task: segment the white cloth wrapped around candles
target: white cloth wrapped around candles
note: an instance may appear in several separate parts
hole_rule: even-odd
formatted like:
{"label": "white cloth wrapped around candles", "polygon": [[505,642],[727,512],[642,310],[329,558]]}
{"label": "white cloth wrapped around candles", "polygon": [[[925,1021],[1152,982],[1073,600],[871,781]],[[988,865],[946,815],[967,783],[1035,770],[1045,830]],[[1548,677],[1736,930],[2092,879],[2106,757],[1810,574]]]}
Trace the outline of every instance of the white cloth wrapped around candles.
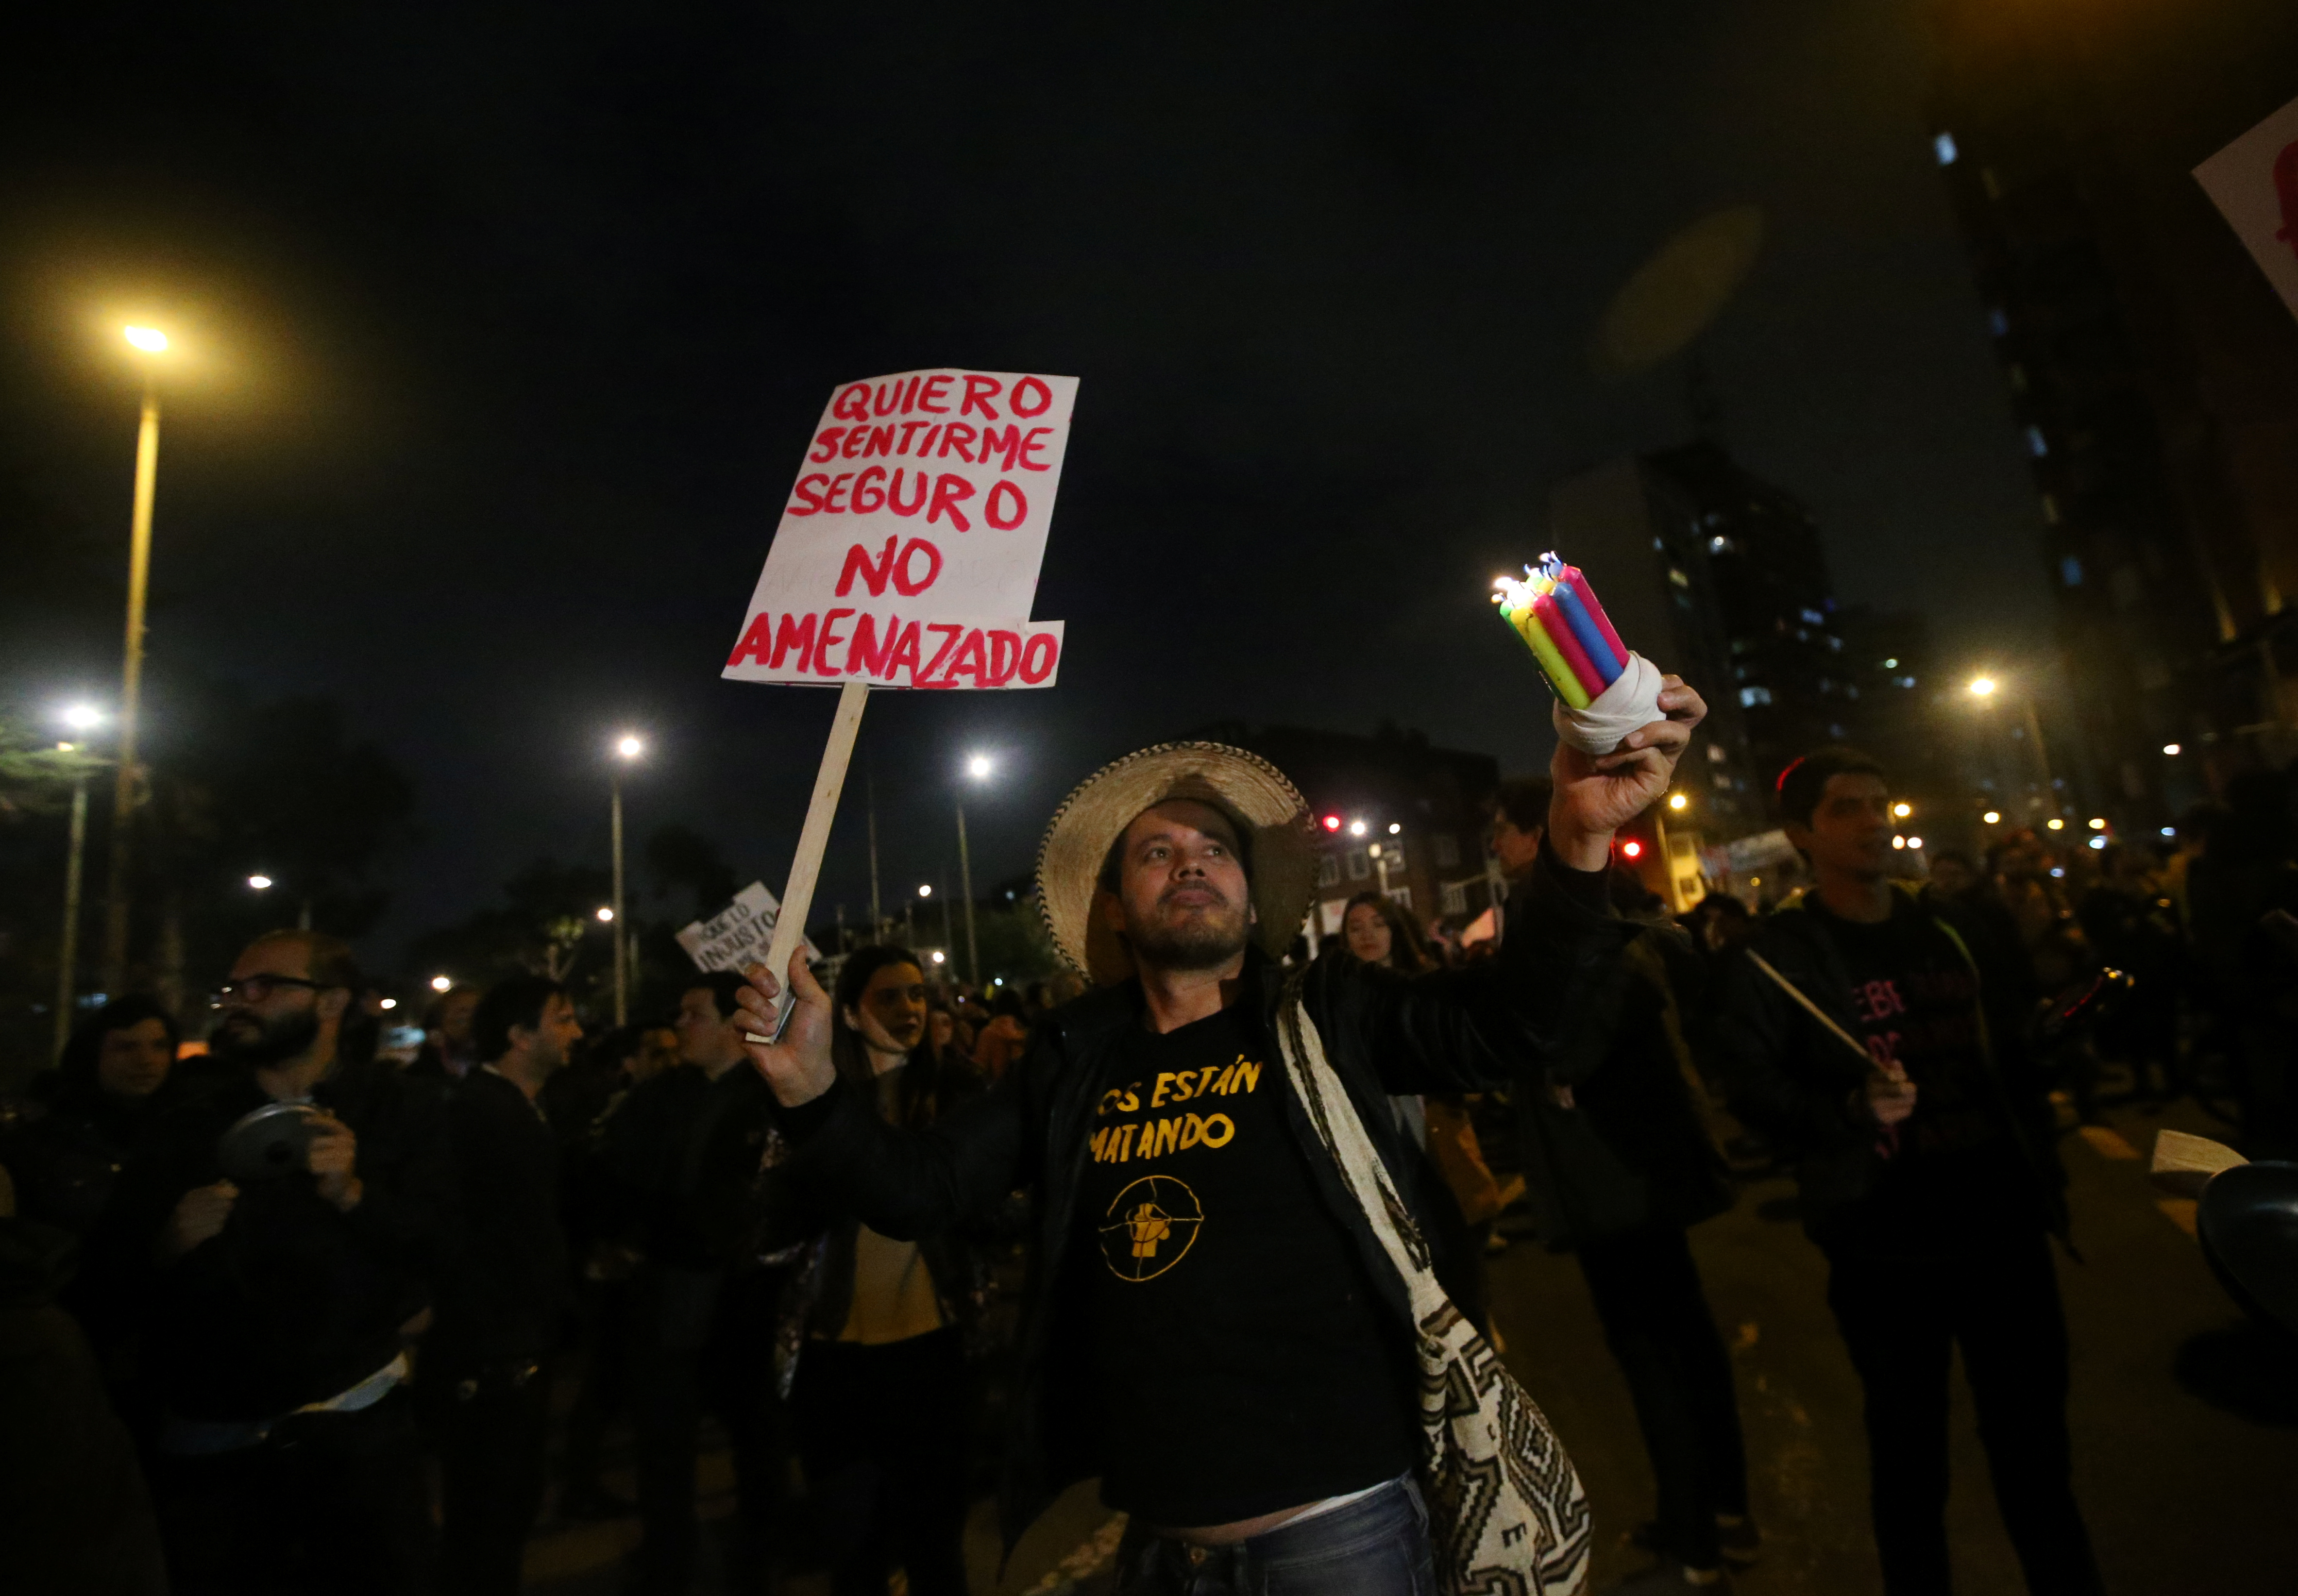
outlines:
{"label": "white cloth wrapped around candles", "polygon": [[1664,717],[1657,700],[1664,682],[1663,673],[1642,656],[1631,651],[1622,674],[1583,711],[1571,708],[1558,697],[1554,702],[1553,723],[1561,740],[1591,757],[1601,757],[1616,751],[1621,741],[1631,732]]}

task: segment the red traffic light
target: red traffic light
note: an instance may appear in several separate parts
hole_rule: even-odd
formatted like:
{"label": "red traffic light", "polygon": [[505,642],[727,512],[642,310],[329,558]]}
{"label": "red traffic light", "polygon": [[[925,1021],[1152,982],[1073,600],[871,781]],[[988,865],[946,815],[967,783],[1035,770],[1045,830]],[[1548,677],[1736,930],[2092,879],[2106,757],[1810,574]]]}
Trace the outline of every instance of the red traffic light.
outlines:
{"label": "red traffic light", "polygon": [[1643,850],[1641,842],[1634,839],[1630,839],[1624,841],[1621,846],[1621,850],[1624,857],[1633,859],[1639,857]]}
{"label": "red traffic light", "polygon": [[1343,823],[1342,818],[1336,815],[1328,815],[1323,818],[1322,824],[1328,832],[1336,832],[1341,829]]}

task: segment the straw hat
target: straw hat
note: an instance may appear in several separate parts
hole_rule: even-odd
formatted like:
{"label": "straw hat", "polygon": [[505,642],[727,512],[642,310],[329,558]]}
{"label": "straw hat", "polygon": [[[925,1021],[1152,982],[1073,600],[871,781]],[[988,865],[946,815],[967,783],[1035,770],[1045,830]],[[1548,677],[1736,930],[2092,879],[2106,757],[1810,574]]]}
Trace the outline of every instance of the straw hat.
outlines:
{"label": "straw hat", "polygon": [[1059,955],[1100,985],[1114,984],[1133,973],[1130,956],[1100,914],[1099,876],[1111,848],[1137,817],[1161,801],[1185,798],[1209,804],[1228,816],[1249,848],[1251,895],[1257,918],[1254,936],[1270,956],[1280,956],[1297,935],[1313,893],[1317,865],[1312,823],[1306,802],[1287,778],[1271,764],[1244,750],[1214,742],[1165,743],[1139,751],[1105,766],[1079,785],[1055,812],[1038,852],[1037,878],[1039,908]]}

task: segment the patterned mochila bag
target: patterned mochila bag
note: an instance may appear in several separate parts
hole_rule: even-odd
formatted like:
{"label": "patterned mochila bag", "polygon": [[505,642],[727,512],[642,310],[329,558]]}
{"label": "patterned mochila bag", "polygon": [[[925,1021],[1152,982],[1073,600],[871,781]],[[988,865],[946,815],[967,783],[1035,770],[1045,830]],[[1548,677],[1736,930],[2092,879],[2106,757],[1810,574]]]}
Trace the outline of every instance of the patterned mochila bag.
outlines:
{"label": "patterned mochila bag", "polygon": [[1347,1092],[1327,1062],[1318,1032],[1296,994],[1280,1006],[1279,1043],[1290,1080],[1320,1138],[1409,1292],[1420,1371],[1419,1415],[1424,1449],[1418,1473],[1429,1509],[1436,1575],[1448,1596],[1572,1596],[1586,1581],[1591,1548],[1591,1517],[1582,1482],[1542,1412],[1436,1283],[1428,1246],[1393,1188]]}

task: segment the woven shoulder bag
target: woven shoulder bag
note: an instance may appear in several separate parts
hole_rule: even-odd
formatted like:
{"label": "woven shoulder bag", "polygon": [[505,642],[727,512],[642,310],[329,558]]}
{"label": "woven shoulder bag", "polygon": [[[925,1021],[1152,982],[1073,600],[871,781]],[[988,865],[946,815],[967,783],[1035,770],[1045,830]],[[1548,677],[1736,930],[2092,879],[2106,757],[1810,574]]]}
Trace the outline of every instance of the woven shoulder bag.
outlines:
{"label": "woven shoulder bag", "polygon": [[1408,1289],[1416,1328],[1422,1453],[1418,1473],[1430,1512],[1434,1557],[1440,1586],[1450,1596],[1573,1596],[1587,1580],[1591,1549],[1591,1522],[1583,1488],[1571,1461],[1538,1407],[1506,1369],[1491,1346],[1451,1302],[1435,1280],[1428,1245],[1395,1191],[1343,1086],[1327,1063],[1316,1026],[1295,994],[1280,1007],[1279,1041],[1289,1079],[1323,1144]]}

